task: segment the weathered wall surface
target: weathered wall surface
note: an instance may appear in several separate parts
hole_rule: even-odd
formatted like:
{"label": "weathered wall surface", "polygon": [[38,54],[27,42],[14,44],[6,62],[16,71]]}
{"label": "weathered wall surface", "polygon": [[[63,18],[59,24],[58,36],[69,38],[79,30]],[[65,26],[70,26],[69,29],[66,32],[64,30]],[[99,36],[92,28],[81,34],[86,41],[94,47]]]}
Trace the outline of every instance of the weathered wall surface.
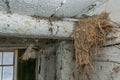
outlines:
{"label": "weathered wall surface", "polygon": [[[54,46],[48,46],[50,47],[44,50],[46,50],[44,54],[42,54],[41,58],[37,59],[39,60],[38,65],[39,63],[39,67],[38,80],[78,80],[78,76],[75,71],[75,64],[74,53],[73,44],[70,43],[66,41],[64,41]],[[99,57],[93,58],[93,66],[95,70],[95,72],[92,70],[90,70],[90,74],[91,80],[119,80],[120,78],[120,59],[120,48],[119,50],[120,45],[115,45],[117,46],[113,46],[105,47],[101,48],[100,52],[101,56]],[[81,76],[79,76],[80,78],[80,80],[87,80]],[[47,51],[47,55],[46,53]]]}
{"label": "weathered wall surface", "polygon": [[92,76],[92,80],[119,80],[120,78],[120,47],[119,49],[120,45],[114,45],[116,46],[111,46],[102,48],[100,54],[101,52],[101,57],[97,58],[93,60],[93,64],[95,68],[96,72],[91,74]]}

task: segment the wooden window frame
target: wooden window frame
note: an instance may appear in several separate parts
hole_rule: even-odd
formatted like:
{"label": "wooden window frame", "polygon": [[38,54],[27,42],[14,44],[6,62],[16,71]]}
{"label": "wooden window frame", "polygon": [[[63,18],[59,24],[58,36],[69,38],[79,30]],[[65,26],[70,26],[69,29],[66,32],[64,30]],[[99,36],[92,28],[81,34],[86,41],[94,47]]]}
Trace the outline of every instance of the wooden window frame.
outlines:
{"label": "wooden window frame", "polygon": [[[0,65],[2,67],[2,71],[3,71],[3,66],[13,66],[13,80],[17,80],[17,58],[18,58],[18,50],[9,50],[9,49],[0,50],[0,52],[13,52],[15,54],[13,55],[13,64],[11,65],[8,64],[8,65]],[[2,62],[3,62],[3,55],[2,55]],[[2,54],[3,54],[3,53]],[[2,73],[3,73],[3,72]]]}

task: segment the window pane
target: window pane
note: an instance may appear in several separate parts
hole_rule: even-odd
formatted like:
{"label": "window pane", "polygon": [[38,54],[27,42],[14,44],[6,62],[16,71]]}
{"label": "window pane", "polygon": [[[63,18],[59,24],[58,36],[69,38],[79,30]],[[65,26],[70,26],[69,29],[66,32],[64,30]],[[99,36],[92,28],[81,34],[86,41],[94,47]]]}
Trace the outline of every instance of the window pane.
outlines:
{"label": "window pane", "polygon": [[2,52],[0,52],[0,66],[2,63]]}
{"label": "window pane", "polygon": [[13,80],[13,66],[9,67],[3,67],[3,80]]}
{"label": "window pane", "polygon": [[0,67],[0,80],[1,80],[2,71],[2,67]]}
{"label": "window pane", "polygon": [[13,52],[3,52],[3,65],[7,65],[5,64],[9,65],[7,64],[13,64],[13,60],[14,54]]}

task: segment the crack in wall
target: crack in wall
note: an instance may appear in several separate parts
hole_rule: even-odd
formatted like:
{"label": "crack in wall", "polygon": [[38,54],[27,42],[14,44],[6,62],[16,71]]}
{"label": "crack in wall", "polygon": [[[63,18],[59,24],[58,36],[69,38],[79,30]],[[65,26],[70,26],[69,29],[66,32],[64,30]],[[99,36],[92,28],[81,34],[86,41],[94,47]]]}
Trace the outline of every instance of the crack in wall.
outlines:
{"label": "crack in wall", "polygon": [[62,0],[60,4],[56,9],[55,12],[49,17],[54,17],[57,12],[57,10],[58,12],[60,8],[65,4],[67,0]]}
{"label": "crack in wall", "polygon": [[[106,47],[110,47],[115,46],[116,47],[118,45],[120,45],[120,43],[116,43],[112,44],[108,44],[100,46],[100,48],[104,47],[102,48]],[[117,48],[118,48],[119,47],[117,47]]]}
{"label": "crack in wall", "polygon": [[98,60],[94,59],[91,61],[102,62],[109,62],[113,63],[120,64],[120,62],[111,60],[104,60],[102,59]]}

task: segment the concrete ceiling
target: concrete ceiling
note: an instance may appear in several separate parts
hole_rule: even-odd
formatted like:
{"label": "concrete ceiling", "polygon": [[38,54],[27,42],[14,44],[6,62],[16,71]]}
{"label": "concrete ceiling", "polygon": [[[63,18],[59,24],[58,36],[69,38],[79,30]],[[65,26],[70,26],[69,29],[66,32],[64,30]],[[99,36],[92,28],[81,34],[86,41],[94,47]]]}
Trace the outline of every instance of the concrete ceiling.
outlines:
{"label": "concrete ceiling", "polygon": [[93,3],[100,1],[98,0],[0,0],[0,10],[2,11],[6,11],[14,13],[29,15],[33,15],[32,16],[34,15],[44,17],[49,17],[53,15],[56,17],[73,17],[78,18],[85,12],[82,12],[86,9],[90,9],[94,7],[95,6],[97,5]]}

